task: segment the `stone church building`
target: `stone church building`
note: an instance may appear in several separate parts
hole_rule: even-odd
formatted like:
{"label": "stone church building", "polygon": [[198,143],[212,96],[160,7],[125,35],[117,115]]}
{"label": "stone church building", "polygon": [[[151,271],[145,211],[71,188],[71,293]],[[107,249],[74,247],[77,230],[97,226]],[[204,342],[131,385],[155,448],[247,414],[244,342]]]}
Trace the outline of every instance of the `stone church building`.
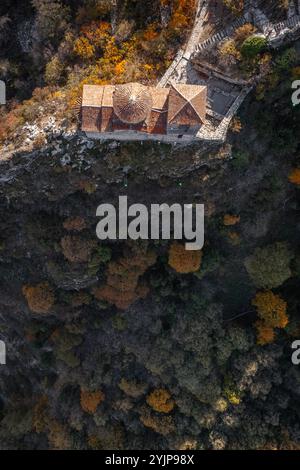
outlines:
{"label": "stone church building", "polygon": [[145,86],[138,83],[129,83],[122,85],[84,85],[81,108],[81,129],[88,137],[98,139],[131,140],[155,140],[165,142],[178,142],[194,140],[198,132],[205,121],[206,112],[207,90],[205,86],[182,84],[173,84],[166,88]]}

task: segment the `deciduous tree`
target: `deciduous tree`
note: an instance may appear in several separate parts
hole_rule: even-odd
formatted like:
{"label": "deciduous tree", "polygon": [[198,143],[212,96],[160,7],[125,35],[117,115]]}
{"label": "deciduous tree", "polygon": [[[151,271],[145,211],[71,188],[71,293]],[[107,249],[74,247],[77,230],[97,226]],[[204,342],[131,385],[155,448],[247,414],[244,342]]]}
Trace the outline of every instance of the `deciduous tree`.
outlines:
{"label": "deciduous tree", "polygon": [[300,185],[300,168],[294,168],[289,175],[289,181],[294,184],[296,185]]}
{"label": "deciduous tree", "polygon": [[93,415],[96,411],[99,404],[104,400],[105,396],[103,392],[99,390],[97,391],[92,391],[81,389],[80,399],[80,403],[83,410],[88,413]]}
{"label": "deciduous tree", "polygon": [[172,400],[170,393],[166,390],[161,388],[153,391],[148,395],[146,400],[149,406],[155,410],[155,411],[163,413],[169,413],[173,409],[175,404],[173,398]]}
{"label": "deciduous tree", "polygon": [[257,293],[255,297],[252,301],[252,303],[257,309],[258,316],[264,321],[267,326],[274,328],[284,328],[288,323],[288,317],[286,313],[287,303],[279,296],[275,294],[271,291],[263,291]]}
{"label": "deciduous tree", "polygon": [[23,286],[22,291],[28,303],[30,310],[35,313],[39,313],[44,314],[48,313],[51,309],[55,301],[54,293],[48,282],[43,282],[34,286],[27,285]]}
{"label": "deciduous tree", "polygon": [[256,248],[253,254],[245,259],[245,266],[249,275],[256,286],[260,288],[274,288],[279,286],[289,278],[292,274],[290,267],[290,263],[293,257],[292,253],[288,246],[285,242],[279,242],[260,248]]}
{"label": "deciduous tree", "polygon": [[198,271],[200,268],[202,256],[202,250],[186,250],[184,246],[177,242],[173,242],[170,247],[169,252],[168,264],[178,273],[189,273]]}

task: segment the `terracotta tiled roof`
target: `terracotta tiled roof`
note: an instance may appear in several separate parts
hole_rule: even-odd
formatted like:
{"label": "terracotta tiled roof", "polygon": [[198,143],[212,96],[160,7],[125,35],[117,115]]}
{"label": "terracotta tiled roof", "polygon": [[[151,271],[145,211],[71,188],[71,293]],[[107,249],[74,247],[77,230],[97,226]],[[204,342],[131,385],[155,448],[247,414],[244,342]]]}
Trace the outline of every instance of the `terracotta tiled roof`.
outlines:
{"label": "terracotta tiled roof", "polygon": [[121,121],[130,124],[137,124],[145,120],[151,111],[152,105],[152,96],[147,87],[137,83],[130,83],[123,85],[117,85],[113,94],[113,105],[114,111]]}
{"label": "terracotta tiled roof", "polygon": [[92,106],[86,106],[82,107],[81,116],[81,127],[82,131],[89,132],[101,132],[101,124],[102,120],[101,115],[101,108],[94,105]]}
{"label": "terracotta tiled roof", "polygon": [[156,88],[153,87],[149,88],[150,92],[151,92],[152,98],[152,109],[157,110],[166,110],[167,112],[168,104],[169,89],[165,88]]}
{"label": "terracotta tiled roof", "polygon": [[112,123],[114,114],[113,109],[112,107],[102,107],[101,112],[101,132],[111,132],[113,129],[113,125]]}
{"label": "terracotta tiled roof", "polygon": [[113,109],[113,95],[115,87],[111,85],[108,85],[104,87],[104,89],[102,102],[101,117],[101,132],[110,132],[113,130],[112,127],[112,118],[114,114]]}
{"label": "terracotta tiled roof", "polygon": [[171,84],[169,95],[168,116],[168,123],[174,123],[180,125],[190,124],[191,125],[204,123],[206,112],[206,104],[207,90],[205,86],[182,84]]}
{"label": "terracotta tiled roof", "polygon": [[102,106],[107,107],[113,107],[113,95],[115,88],[113,85],[107,85],[103,87],[105,88],[104,89],[102,102]]}
{"label": "terracotta tiled roof", "polygon": [[167,120],[168,104],[169,90],[166,88],[157,88],[151,87],[150,90],[152,97],[153,103],[151,112],[146,121],[147,128],[146,132],[153,134],[166,134],[167,130]]}
{"label": "terracotta tiled roof", "polygon": [[155,111],[157,110],[152,109],[150,115],[147,119],[146,124],[147,125],[146,132],[153,134],[166,134],[167,130],[167,112]]}
{"label": "terracotta tiled roof", "polygon": [[[83,89],[82,110],[82,130],[86,132],[111,132],[119,130],[132,130],[154,134],[167,134],[167,123],[190,125],[200,124],[205,120],[206,106],[206,87],[180,84],[173,85],[169,88],[147,87],[137,84],[128,84],[124,94],[124,85],[121,89],[121,109],[117,106],[114,107],[119,86],[108,85],[104,86],[90,85],[84,85]],[[136,93],[134,103],[128,103],[128,97]],[[116,113],[116,107],[121,116]]]}
{"label": "terracotta tiled roof", "polygon": [[102,105],[102,99],[105,86],[93,85],[84,85],[83,87],[82,106],[94,106],[98,107]]}

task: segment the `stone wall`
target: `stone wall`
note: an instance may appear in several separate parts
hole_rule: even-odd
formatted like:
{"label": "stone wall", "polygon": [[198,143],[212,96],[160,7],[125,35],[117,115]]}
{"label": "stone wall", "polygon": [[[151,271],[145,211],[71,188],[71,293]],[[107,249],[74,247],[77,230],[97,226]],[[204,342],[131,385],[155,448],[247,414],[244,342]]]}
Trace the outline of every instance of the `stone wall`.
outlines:
{"label": "stone wall", "polygon": [[129,141],[156,141],[168,143],[190,143],[198,138],[194,135],[185,135],[184,134],[182,138],[178,138],[178,135],[171,134],[165,135],[157,134],[137,133],[139,132],[133,133],[127,132],[122,132],[103,133],[93,132],[86,132],[85,134],[89,139],[104,140]]}
{"label": "stone wall", "polygon": [[164,75],[158,83],[157,87],[165,87],[171,77],[174,73],[178,65],[182,59],[184,54],[184,50],[182,49],[180,49],[177,54],[175,58],[170,66],[167,70]]}

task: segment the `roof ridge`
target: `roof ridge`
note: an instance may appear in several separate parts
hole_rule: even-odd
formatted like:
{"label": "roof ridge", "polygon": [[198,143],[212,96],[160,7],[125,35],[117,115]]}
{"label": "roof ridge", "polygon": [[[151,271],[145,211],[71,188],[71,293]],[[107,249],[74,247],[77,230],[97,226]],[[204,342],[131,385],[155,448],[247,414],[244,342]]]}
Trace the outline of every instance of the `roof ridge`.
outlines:
{"label": "roof ridge", "polygon": [[[184,108],[187,104],[190,104],[197,116],[203,121],[202,117],[200,115],[195,108],[195,107],[192,102],[193,99],[199,94],[200,94],[200,91],[196,92],[194,96],[190,99],[186,97],[176,88],[175,84],[171,83],[171,85],[175,90],[185,101],[185,102],[179,110],[177,110],[177,111],[172,118],[171,121],[175,119],[175,118]],[[206,87],[201,87],[204,88]]]}
{"label": "roof ridge", "polygon": [[201,88],[205,88],[205,87],[201,85],[179,84],[181,83],[175,84],[172,83],[171,85],[182,97],[188,101],[190,99],[184,96],[182,92],[175,86],[177,85],[182,86],[182,85],[190,87],[189,89],[192,90],[192,88],[195,92],[195,93],[191,99],[191,100],[194,99],[195,96],[199,94],[202,90],[196,91],[195,88],[197,87]]}

